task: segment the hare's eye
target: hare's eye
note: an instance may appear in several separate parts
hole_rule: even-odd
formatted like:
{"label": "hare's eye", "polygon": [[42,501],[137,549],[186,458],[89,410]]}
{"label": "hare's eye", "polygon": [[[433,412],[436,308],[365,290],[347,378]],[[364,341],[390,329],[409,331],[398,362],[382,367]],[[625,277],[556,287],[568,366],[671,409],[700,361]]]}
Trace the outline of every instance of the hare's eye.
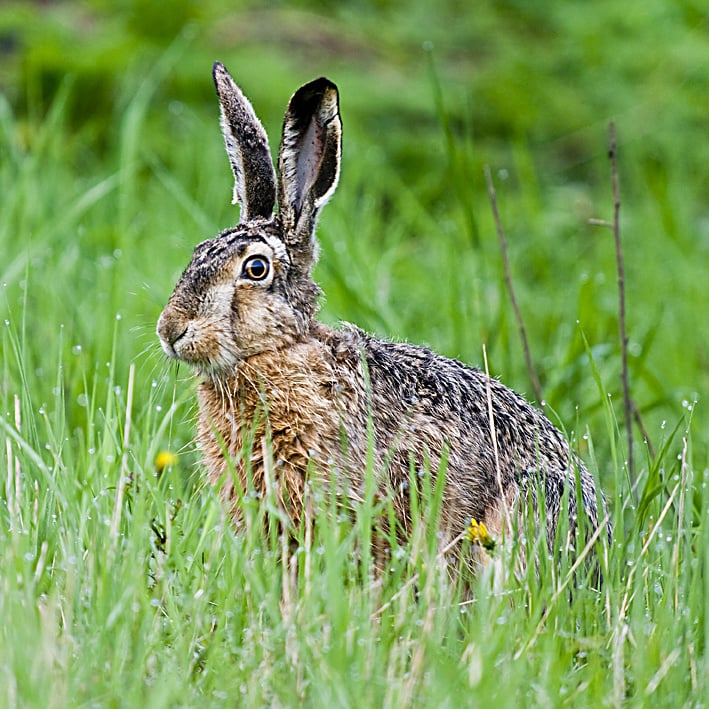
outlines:
{"label": "hare's eye", "polygon": [[269,262],[265,257],[259,256],[252,256],[244,262],[242,270],[242,276],[255,281],[260,281],[266,278],[269,272],[270,266]]}

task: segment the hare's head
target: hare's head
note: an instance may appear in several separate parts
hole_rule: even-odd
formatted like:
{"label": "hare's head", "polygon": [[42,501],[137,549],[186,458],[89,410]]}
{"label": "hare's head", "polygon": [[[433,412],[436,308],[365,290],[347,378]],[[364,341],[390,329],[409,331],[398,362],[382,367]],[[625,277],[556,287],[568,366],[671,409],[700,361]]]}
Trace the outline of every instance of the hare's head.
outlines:
{"label": "hare's head", "polygon": [[318,212],[337,186],[340,164],[341,126],[336,85],[322,77],[302,86],[291,98],[285,115],[278,159],[278,179],[271,158],[266,134],[249,103],[222,64],[215,63],[213,74],[221,106],[221,123],[228,154],[235,177],[234,202],[241,204],[240,223],[215,237],[199,244],[159,319],[156,332],[167,355],[187,362],[205,373],[216,377],[229,373],[240,360],[263,351],[279,349],[303,338],[317,309],[318,289],[310,275],[318,254],[314,234]]}

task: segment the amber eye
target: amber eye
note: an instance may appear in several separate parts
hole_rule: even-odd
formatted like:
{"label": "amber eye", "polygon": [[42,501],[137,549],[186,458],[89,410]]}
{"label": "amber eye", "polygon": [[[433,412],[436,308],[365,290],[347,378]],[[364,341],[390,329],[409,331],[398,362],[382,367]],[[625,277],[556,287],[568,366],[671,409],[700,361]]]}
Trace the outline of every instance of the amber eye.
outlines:
{"label": "amber eye", "polygon": [[270,265],[267,259],[261,256],[252,256],[244,262],[242,270],[242,276],[255,281],[260,281],[266,278],[269,272]]}

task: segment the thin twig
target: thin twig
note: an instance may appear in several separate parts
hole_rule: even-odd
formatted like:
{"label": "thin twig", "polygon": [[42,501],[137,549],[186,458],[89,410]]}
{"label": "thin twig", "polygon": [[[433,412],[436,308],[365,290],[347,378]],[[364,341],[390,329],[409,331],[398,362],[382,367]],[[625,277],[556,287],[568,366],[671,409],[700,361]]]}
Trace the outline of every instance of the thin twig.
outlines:
{"label": "thin twig", "polygon": [[635,401],[631,399],[632,410],[635,421],[640,431],[652,459],[656,458],[656,452],[643,421],[639,410]]}
{"label": "thin twig", "polygon": [[627,362],[627,347],[628,339],[626,333],[624,271],[620,235],[619,212],[620,208],[619,185],[617,166],[617,149],[615,139],[615,128],[612,122],[609,128],[610,139],[609,157],[611,164],[611,175],[614,206],[614,217],[613,221],[596,218],[589,219],[588,224],[611,229],[614,233],[616,251],[619,291],[619,327],[622,355],[622,376],[625,413],[625,421],[628,438],[628,469],[631,479],[633,475],[632,419],[634,419],[642,435],[651,458],[655,458],[655,449],[646,428],[638,407],[630,395]]}
{"label": "thin twig", "polygon": [[526,364],[536,399],[539,406],[543,406],[543,396],[540,382],[531,357],[526,331],[520,310],[517,301],[512,281],[511,272],[507,251],[506,239],[497,205],[496,194],[489,166],[485,165],[484,171],[492,210],[496,226],[500,247],[504,268],[506,286],[512,304],[521,338]]}
{"label": "thin twig", "polygon": [[611,122],[609,126],[609,158],[611,169],[611,177],[614,209],[613,218],[613,230],[616,254],[619,306],[619,332],[621,344],[621,352],[622,368],[621,373],[627,441],[627,458],[628,471],[631,481],[634,477],[633,452],[633,437],[632,416],[633,406],[630,395],[627,346],[628,342],[625,312],[625,283],[623,257],[620,235],[620,201],[619,182],[617,164],[617,150],[615,124]]}

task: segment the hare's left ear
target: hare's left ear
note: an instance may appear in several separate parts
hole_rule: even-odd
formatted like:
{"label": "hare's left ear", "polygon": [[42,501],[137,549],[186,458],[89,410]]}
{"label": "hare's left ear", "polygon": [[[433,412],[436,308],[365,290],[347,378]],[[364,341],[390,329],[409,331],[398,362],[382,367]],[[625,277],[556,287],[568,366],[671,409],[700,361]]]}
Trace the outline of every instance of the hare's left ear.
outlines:
{"label": "hare's left ear", "polygon": [[286,242],[291,249],[298,251],[306,267],[314,258],[314,229],[319,210],[332,195],[338,183],[341,158],[341,126],[337,85],[325,78],[319,78],[301,87],[291,98],[285,115],[278,161],[279,174],[278,205]]}
{"label": "hare's left ear", "polygon": [[213,69],[213,76],[221,107],[221,123],[226,147],[235,179],[233,203],[240,203],[241,211],[240,218],[241,222],[260,217],[268,218],[272,217],[275,200],[275,172],[270,153],[267,136],[252,107],[222,63],[216,62]]}

